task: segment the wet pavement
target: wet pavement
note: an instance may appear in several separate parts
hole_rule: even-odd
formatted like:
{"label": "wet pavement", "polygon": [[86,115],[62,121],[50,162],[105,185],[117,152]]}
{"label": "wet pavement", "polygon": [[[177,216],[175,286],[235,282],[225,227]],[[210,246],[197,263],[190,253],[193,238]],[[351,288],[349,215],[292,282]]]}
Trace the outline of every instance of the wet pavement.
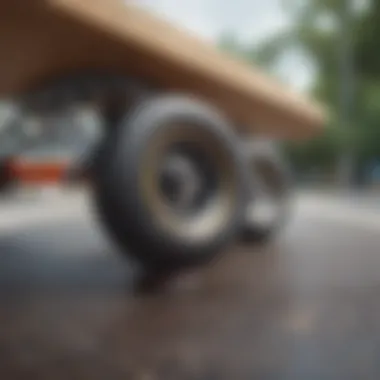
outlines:
{"label": "wet pavement", "polygon": [[360,217],[355,218],[356,210],[343,205],[333,209],[329,203],[322,200],[312,206],[303,207],[287,230],[274,242],[266,248],[239,245],[224,254],[219,261],[201,270],[170,279],[152,292],[141,292],[136,286],[139,282],[135,269],[129,261],[120,257],[93,224],[77,215],[20,225],[0,234],[0,379],[108,379],[166,379],[284,379],[288,380],[305,379],[380,379],[380,220],[361,211]]}

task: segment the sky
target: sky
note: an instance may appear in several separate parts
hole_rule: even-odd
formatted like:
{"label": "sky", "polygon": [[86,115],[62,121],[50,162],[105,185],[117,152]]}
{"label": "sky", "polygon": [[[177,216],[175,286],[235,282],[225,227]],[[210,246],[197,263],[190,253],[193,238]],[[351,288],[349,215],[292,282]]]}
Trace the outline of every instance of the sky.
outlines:
{"label": "sky", "polygon": [[[288,28],[291,24],[291,19],[282,6],[281,0],[165,0],[126,0],[136,3],[181,27],[186,28],[205,39],[214,42],[226,31],[234,33],[240,41],[255,44],[270,36]],[[306,90],[312,79],[312,68],[308,62],[298,54],[290,53],[281,62],[279,70],[280,78],[299,90]]]}

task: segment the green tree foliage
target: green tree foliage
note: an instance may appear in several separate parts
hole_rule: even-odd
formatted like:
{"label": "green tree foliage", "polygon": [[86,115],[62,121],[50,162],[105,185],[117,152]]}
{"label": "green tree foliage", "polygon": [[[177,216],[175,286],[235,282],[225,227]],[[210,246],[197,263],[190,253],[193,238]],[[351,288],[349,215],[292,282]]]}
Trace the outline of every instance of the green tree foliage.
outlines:
{"label": "green tree foliage", "polygon": [[[338,119],[341,93],[340,78],[340,68],[341,14],[346,0],[283,0],[284,8],[293,20],[292,27],[269,39],[259,46],[254,48],[235,46],[235,51],[250,62],[261,65],[266,68],[274,67],[279,60],[292,49],[296,49],[308,58],[316,68],[315,82],[310,90],[313,95],[328,106],[332,116],[324,134],[311,141],[300,144],[288,144],[286,148],[295,166],[301,170],[318,167],[324,170],[333,170],[342,149],[348,149],[353,153],[359,168],[380,159],[380,53],[377,39],[380,34],[380,1],[368,1],[366,6],[361,9],[355,8],[352,15],[351,28],[355,74],[355,97],[352,112],[353,118],[348,123]],[[366,4],[364,1],[356,3]]]}

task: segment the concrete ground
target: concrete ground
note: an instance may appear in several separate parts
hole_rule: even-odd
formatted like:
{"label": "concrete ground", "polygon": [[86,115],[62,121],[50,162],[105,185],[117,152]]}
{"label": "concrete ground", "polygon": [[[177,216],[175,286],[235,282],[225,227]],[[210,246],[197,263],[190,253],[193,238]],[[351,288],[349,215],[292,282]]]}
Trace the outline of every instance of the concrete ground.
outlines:
{"label": "concrete ground", "polygon": [[239,245],[229,251],[217,262],[202,270],[173,279],[155,292],[141,293],[136,290],[136,274],[130,262],[122,258],[98,228],[80,194],[51,194],[41,199],[0,200],[0,379],[166,379],[308,379],[380,379],[380,213],[377,199],[349,198],[335,195],[303,193],[297,198],[296,211],[293,221],[278,239],[265,248]]}

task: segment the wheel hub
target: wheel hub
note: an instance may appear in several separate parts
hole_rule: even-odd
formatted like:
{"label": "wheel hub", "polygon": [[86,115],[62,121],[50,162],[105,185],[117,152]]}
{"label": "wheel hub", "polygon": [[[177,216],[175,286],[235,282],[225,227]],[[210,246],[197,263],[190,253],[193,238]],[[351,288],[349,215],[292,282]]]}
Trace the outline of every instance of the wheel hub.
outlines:
{"label": "wheel hub", "polygon": [[169,205],[178,210],[190,210],[194,209],[197,200],[204,186],[202,178],[202,174],[194,161],[189,157],[183,154],[172,154],[165,161],[161,175],[161,190],[165,199]]}

